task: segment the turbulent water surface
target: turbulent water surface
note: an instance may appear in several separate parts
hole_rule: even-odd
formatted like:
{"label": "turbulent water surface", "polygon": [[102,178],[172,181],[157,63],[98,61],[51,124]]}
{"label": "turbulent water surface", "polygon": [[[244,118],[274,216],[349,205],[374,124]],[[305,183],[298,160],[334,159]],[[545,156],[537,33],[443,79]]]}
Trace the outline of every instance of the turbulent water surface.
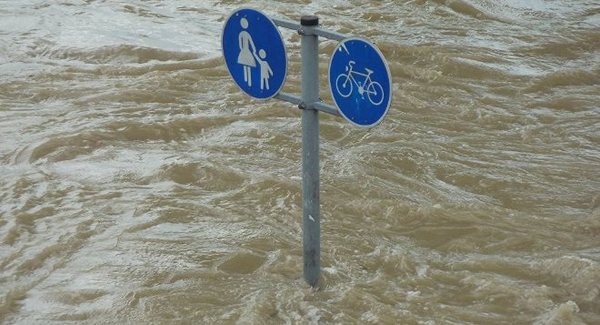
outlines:
{"label": "turbulent water surface", "polygon": [[[9,324],[85,323],[208,323],[517,324],[600,324],[600,2],[596,0],[426,0],[396,1],[320,0],[92,1],[5,0],[0,4],[0,321]],[[360,129],[338,117],[321,114],[322,278],[314,290],[302,280],[301,124],[297,107],[277,100],[257,101],[245,96],[232,81],[222,60],[220,36],[226,17],[239,6],[257,8],[274,17],[298,20],[301,14],[318,14],[324,28],[372,40],[389,61],[395,97],[386,119],[374,129]],[[283,29],[290,65],[284,91],[299,93],[299,35]],[[323,77],[336,42],[321,40],[320,48]],[[326,78],[322,77],[322,98],[330,103]]]}

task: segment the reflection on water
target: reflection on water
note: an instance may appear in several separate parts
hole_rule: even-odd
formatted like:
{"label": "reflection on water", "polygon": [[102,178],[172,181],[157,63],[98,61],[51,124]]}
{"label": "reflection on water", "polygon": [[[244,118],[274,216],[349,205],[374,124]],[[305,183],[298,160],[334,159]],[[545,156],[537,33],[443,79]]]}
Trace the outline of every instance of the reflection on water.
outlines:
{"label": "reflection on water", "polygon": [[[523,1],[419,0],[383,3],[379,1],[249,1],[111,1],[32,1],[0,2],[0,322],[26,324],[54,322],[100,323],[192,322],[221,323],[464,323],[600,324],[600,44],[600,12],[597,1]],[[253,101],[241,93],[230,79],[221,57],[219,39],[225,17],[240,5],[260,9],[273,16],[297,19],[301,13],[318,14],[324,27],[373,40],[390,63],[395,99],[387,117],[376,129],[362,130],[332,116],[321,117],[322,278],[318,291],[307,288],[302,279],[300,146],[300,118],[296,108],[280,101]],[[299,36],[282,30],[289,51],[290,69],[284,90],[299,93]],[[323,74],[336,42],[321,42]],[[321,79],[324,100],[330,100],[325,78]]]}

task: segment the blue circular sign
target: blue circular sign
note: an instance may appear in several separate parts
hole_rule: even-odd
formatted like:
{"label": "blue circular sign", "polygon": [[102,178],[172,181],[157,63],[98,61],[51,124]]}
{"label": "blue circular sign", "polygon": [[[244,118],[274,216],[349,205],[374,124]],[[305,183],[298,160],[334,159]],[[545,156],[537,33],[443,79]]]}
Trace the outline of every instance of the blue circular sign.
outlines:
{"label": "blue circular sign", "polygon": [[373,44],[358,38],[349,38],[339,43],[335,49],[330,61],[328,74],[330,90],[334,101],[341,115],[353,124],[363,127],[371,127],[377,124],[383,119],[390,107],[392,96],[392,83],[389,68],[381,52]]}
{"label": "blue circular sign", "polygon": [[287,58],[286,51],[281,34],[272,20],[262,13],[253,9],[239,9],[231,14],[225,24],[222,36],[222,46],[225,63],[231,76],[242,91],[255,98],[262,99],[269,99],[276,95],[282,88],[287,75]]}

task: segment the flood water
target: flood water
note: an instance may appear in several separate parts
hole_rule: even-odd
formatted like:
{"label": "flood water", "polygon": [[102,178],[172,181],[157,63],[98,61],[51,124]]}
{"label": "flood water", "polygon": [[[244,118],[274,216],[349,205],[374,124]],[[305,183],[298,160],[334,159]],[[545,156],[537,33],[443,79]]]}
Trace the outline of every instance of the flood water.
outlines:
{"label": "flood water", "polygon": [[[259,324],[301,323],[378,324],[600,324],[600,0],[431,0],[389,1],[327,0],[79,1],[3,0],[0,9],[0,324],[224,323]],[[240,7],[257,8],[271,16],[298,21],[301,14],[318,14],[324,28],[365,38],[377,45],[389,63],[393,81],[394,101],[383,123],[372,129],[357,128],[340,117],[321,114],[321,279],[317,289],[310,288],[302,279],[301,112],[293,105],[276,100],[251,100],[237,88],[226,70],[220,47],[221,31],[228,14]],[[299,94],[300,36],[282,28],[290,65],[284,91]],[[338,43],[324,40],[320,43],[322,98],[331,104],[326,77],[328,59]]]}

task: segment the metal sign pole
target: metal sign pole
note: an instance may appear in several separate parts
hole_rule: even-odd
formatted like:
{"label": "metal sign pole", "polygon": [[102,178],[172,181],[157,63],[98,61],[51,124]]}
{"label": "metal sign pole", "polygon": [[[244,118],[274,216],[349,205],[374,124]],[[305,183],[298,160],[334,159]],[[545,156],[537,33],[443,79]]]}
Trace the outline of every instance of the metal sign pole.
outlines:
{"label": "metal sign pole", "polygon": [[[319,118],[318,111],[311,107],[305,107],[302,111],[303,177],[303,232],[304,278],[307,283],[314,287],[319,280],[320,268],[320,223],[319,168]],[[313,28],[318,26],[318,16],[302,16],[301,21],[301,44],[302,74],[301,78],[302,98],[303,103],[314,103],[319,101],[318,40],[318,36],[313,32]]]}
{"label": "metal sign pole", "polygon": [[[312,15],[302,16],[299,24],[293,21],[281,19],[272,19],[260,12],[252,9],[239,9],[231,14],[225,24],[222,37],[223,52],[228,71],[241,90],[254,98],[263,99],[275,98],[298,105],[302,110],[302,138],[303,154],[302,169],[303,191],[303,236],[304,278],[313,288],[318,282],[320,274],[320,238],[319,149],[319,111],[346,118],[349,122],[362,127],[371,127],[379,123],[388,111],[391,101],[391,77],[389,69],[380,51],[367,41],[320,28],[318,17]],[[277,26],[295,30],[301,35],[301,53],[302,69],[301,84],[302,96],[281,92],[287,72],[287,56],[284,43]],[[321,102],[319,98],[319,66],[318,48],[319,36],[340,42],[332,55],[329,67],[329,80],[330,88],[336,107]],[[359,83],[354,78],[367,78]]]}

